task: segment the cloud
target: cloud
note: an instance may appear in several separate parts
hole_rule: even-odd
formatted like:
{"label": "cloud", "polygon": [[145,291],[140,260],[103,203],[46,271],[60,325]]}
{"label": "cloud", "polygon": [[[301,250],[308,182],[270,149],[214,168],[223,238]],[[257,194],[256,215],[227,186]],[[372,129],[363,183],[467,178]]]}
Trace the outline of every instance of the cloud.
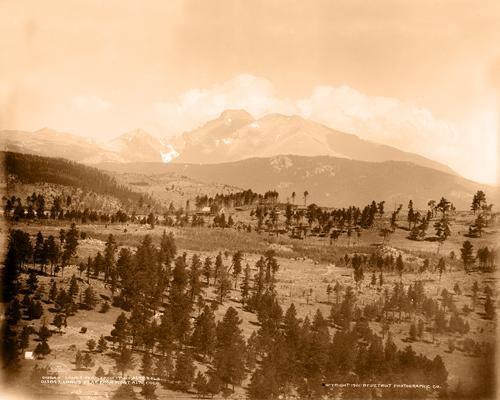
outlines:
{"label": "cloud", "polygon": [[99,114],[111,108],[111,103],[107,101],[96,95],[90,94],[83,94],[73,98],[72,101],[73,106],[79,111],[83,113],[90,114]]}
{"label": "cloud", "polygon": [[420,153],[436,159],[445,160],[458,154],[460,134],[458,127],[447,121],[440,120],[434,117],[431,111],[408,104],[394,98],[368,96],[349,87],[343,86],[338,88],[327,86],[315,87],[311,96],[297,102],[300,115],[322,123],[338,130],[356,134],[365,139],[376,141],[387,144],[409,151]]}
{"label": "cloud", "polygon": [[364,139],[390,145],[410,152],[414,152],[447,164],[465,177],[475,180],[492,183],[496,181],[496,115],[495,111],[475,113],[469,116],[465,124],[436,118],[430,110],[394,98],[368,95],[347,86],[316,86],[308,97],[293,99],[280,98],[269,81],[247,74],[243,74],[221,84],[205,89],[196,89],[188,90],[172,101],[153,103],[152,118],[157,121],[158,130],[172,134],[178,134],[198,127],[207,121],[217,117],[226,109],[244,109],[257,118],[269,113],[297,114],[328,126],[334,129],[355,134]]}
{"label": "cloud", "polygon": [[497,121],[493,101],[490,109],[473,112],[460,122],[450,121],[435,117],[430,110],[394,98],[369,96],[349,87],[344,86],[337,88],[329,86],[317,86],[309,97],[296,101],[300,115],[339,130],[355,134],[365,139],[393,146],[403,150],[419,154],[446,164],[465,177],[487,183],[495,183],[497,179],[496,171],[497,159]]}
{"label": "cloud", "polygon": [[170,133],[175,134],[196,128],[211,119],[218,117],[226,109],[242,109],[247,111],[255,117],[260,117],[270,112],[295,113],[297,108],[291,103],[277,98],[273,87],[269,81],[246,74],[242,74],[230,80],[207,89],[192,89],[185,92],[172,102],[155,102],[152,107],[154,116],[162,127],[168,129]]}

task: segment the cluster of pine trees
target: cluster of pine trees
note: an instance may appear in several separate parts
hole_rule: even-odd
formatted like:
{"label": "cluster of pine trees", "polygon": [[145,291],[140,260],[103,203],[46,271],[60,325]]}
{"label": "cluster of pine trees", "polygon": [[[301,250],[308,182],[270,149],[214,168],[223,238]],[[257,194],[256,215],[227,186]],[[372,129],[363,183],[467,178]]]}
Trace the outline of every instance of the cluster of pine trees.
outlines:
{"label": "cluster of pine trees", "polygon": [[[318,309],[312,321],[307,317],[299,319],[293,303],[284,314],[277,302],[269,299],[265,312],[258,313],[260,329],[250,337],[247,344],[247,368],[253,371],[248,389],[250,399],[284,398],[293,394],[312,399],[327,396],[333,398],[350,398],[351,392],[347,389],[338,389],[323,384],[327,382],[397,382],[401,379],[430,382],[445,385],[447,373],[443,362],[439,356],[432,360],[417,354],[409,347],[402,351],[398,351],[389,334],[384,347],[381,337],[371,330],[366,320],[361,318],[352,326],[350,321],[344,320],[341,328],[331,337],[329,328],[330,323]],[[399,398],[425,397],[428,393],[396,390],[390,395]],[[352,302],[352,290],[347,290],[342,305],[342,309]]]}
{"label": "cluster of pine trees", "polygon": [[218,212],[221,207],[237,207],[253,205],[259,203],[263,203],[276,204],[280,195],[275,191],[268,191],[263,194],[255,193],[250,189],[242,191],[228,194],[216,194],[213,198],[206,195],[196,196],[195,200],[195,204],[198,209],[205,207],[210,207],[212,212]]}
{"label": "cluster of pine trees", "polygon": [[352,226],[358,226],[362,228],[368,228],[372,226],[377,215],[383,216],[384,212],[384,202],[378,202],[373,201],[369,204],[362,208],[351,206],[346,208],[330,209],[320,207],[315,204],[310,204],[305,211],[301,210],[295,210],[290,206],[286,212],[287,223],[291,224],[294,220],[298,224],[304,217],[310,226],[317,226],[320,231],[330,231],[333,227],[342,228]]}
{"label": "cluster of pine trees", "polygon": [[47,203],[43,194],[32,193],[34,194],[28,197],[25,205],[23,204],[22,199],[13,195],[9,198],[3,197],[4,216],[11,218],[15,221],[28,220],[42,220],[47,219],[73,221],[79,222],[83,224],[88,223],[126,223],[129,221],[137,221],[133,214],[130,216],[125,212],[120,209],[113,213],[98,211],[88,208],[82,209],[76,209],[71,207],[71,198],[69,195],[65,203],[60,196],[56,196],[53,200],[51,207],[47,211],[45,208]]}

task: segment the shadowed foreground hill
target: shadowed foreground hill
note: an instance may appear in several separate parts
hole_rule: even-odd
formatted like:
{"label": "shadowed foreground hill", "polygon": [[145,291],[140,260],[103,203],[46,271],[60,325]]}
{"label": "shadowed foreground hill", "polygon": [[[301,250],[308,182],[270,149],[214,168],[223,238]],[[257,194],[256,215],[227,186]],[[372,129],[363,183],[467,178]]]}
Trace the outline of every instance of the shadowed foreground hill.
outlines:
{"label": "shadowed foreground hill", "polygon": [[140,171],[147,174],[158,174],[165,173],[181,175],[208,183],[221,183],[248,188],[258,192],[275,189],[279,192],[282,202],[295,191],[297,204],[302,202],[302,194],[306,189],[309,193],[308,202],[328,206],[364,205],[374,199],[386,201],[388,207],[392,208],[394,204],[405,203],[412,198],[417,207],[426,207],[429,200],[444,196],[451,201],[460,209],[469,209],[472,195],[479,189],[484,190],[491,202],[496,202],[498,190],[494,187],[478,184],[455,175],[407,162],[366,162],[326,156],[308,157],[286,155],[267,158],[253,158],[235,162],[216,164],[182,164],[140,163],[120,164],[108,163],[98,164],[99,168],[117,172],[125,172]]}
{"label": "shadowed foreground hill", "polygon": [[114,178],[103,172],[98,169],[60,158],[54,158],[9,152],[0,152],[0,157],[4,166],[4,171],[8,178],[7,183],[7,193],[9,190],[9,182],[14,182],[24,184],[47,183],[77,188],[103,195],[113,196],[124,204],[131,203],[135,203],[144,195],[133,191],[121,184],[118,184]]}

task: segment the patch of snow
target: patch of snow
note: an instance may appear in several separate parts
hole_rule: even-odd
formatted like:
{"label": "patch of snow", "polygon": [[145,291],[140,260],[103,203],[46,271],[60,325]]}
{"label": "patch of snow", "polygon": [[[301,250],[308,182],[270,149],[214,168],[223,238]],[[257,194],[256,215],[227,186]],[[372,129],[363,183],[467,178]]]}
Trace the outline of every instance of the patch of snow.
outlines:
{"label": "patch of snow", "polygon": [[273,169],[274,169],[278,172],[283,171],[281,170],[287,169],[293,166],[293,162],[290,157],[282,156],[276,156],[271,159],[270,163]]}
{"label": "patch of snow", "polygon": [[180,155],[174,148],[172,145],[168,145],[166,146],[169,151],[165,152],[160,152],[163,164],[164,163],[169,163],[171,162]]}
{"label": "patch of snow", "polygon": [[235,140],[232,138],[224,138],[223,137],[222,142],[227,145],[232,143]]}
{"label": "patch of snow", "polygon": [[253,122],[249,124],[249,127],[252,128],[259,128],[260,126],[258,123],[254,122]]}
{"label": "patch of snow", "polygon": [[330,176],[334,177],[335,175],[335,169],[333,166],[327,165],[322,165],[324,166],[319,166],[314,169],[314,174],[317,175],[327,174]]}

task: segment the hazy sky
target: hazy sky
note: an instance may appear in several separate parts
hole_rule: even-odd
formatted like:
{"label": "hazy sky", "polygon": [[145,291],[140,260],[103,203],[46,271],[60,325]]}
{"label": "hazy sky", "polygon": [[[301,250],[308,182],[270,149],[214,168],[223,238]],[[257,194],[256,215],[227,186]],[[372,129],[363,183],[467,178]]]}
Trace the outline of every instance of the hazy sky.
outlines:
{"label": "hazy sky", "polygon": [[446,163],[467,178],[489,182],[495,181],[497,166],[498,89],[500,85],[500,1],[368,1],[291,1],[202,1],[0,0],[0,128],[34,130],[46,127],[104,140],[136,128],[142,128],[163,137],[194,128],[228,108],[245,108],[258,117],[270,112],[296,113],[335,128],[422,154]]}

